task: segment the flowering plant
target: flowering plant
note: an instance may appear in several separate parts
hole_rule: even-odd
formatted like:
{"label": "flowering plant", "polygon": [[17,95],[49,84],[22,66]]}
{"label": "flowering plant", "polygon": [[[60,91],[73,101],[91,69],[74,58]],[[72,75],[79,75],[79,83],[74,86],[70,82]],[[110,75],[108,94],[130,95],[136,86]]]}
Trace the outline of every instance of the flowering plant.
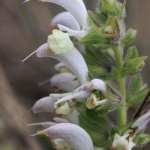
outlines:
{"label": "flowering plant", "polygon": [[[47,129],[30,136],[39,135],[45,135],[51,138],[52,147],[58,150],[100,150],[109,148],[113,150],[130,150],[134,147],[141,147],[149,141],[149,135],[142,133],[150,119],[150,109],[144,114],[147,105],[147,101],[150,93],[145,85],[142,84],[140,73],[142,70],[146,56],[139,57],[135,46],[129,48],[125,58],[123,58],[123,54],[124,46],[132,42],[135,38],[136,34],[136,30],[130,29],[126,32],[124,20],[126,15],[125,10],[125,6],[126,2],[120,3],[115,0],[100,0],[98,6],[96,14],[87,10],[82,0],[39,0],[40,3],[49,2],[57,4],[65,8],[68,12],[63,12],[54,17],[51,23],[52,34],[49,35],[46,43],[41,46],[21,62],[23,62],[34,53],[39,57],[50,57],[61,61],[55,67],[58,73],[49,80],[52,86],[56,88],[61,93],[51,93],[49,96],[42,98],[35,103],[32,109],[33,113],[50,112],[57,116],[50,122],[27,124],[27,126],[36,125],[43,125]],[[139,107],[133,117],[127,124],[127,111],[129,107]],[[118,126],[109,120],[108,113],[113,111],[117,111]],[[130,74],[132,77],[131,82],[127,86],[125,85],[126,79]],[[78,44],[80,48],[80,51],[75,48],[74,44]],[[73,42],[69,37],[73,37]],[[24,3],[30,0],[25,0]]]}

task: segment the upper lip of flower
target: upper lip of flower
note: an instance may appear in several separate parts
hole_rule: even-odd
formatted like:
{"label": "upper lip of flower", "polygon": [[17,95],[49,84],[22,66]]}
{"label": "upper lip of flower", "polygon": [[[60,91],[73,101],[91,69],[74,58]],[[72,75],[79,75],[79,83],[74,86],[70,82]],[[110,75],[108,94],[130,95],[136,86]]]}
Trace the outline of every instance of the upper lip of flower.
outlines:
{"label": "upper lip of flower", "polygon": [[42,45],[35,51],[23,60],[21,61],[22,63],[33,54],[36,53],[38,57],[49,57],[54,58],[62,62],[63,63],[75,74],[81,85],[85,84],[87,81],[87,77],[88,69],[85,61],[83,57],[79,51],[74,47],[74,49],[70,52],[62,54],[56,54],[52,51],[51,50],[48,45],[47,43],[46,43]]}
{"label": "upper lip of flower", "polygon": [[[49,2],[57,4],[63,7],[74,16],[74,17],[80,25],[82,27],[86,27],[87,25],[87,18],[88,14],[87,16],[87,11],[85,6],[82,0],[60,0],[62,1],[58,0],[38,0],[41,2]],[[83,13],[80,13],[81,12]]]}
{"label": "upper lip of flower", "polygon": [[[41,131],[42,132],[46,131],[46,136],[50,137],[59,138],[60,138],[64,140],[70,144],[73,148],[73,149],[78,150],[92,150],[94,149],[92,140],[88,133],[83,129],[77,125],[69,123],[58,123],[60,124],[56,124],[52,126],[45,130]],[[32,137],[35,135],[40,134],[38,133],[33,135],[29,136]]]}
{"label": "upper lip of flower", "polygon": [[80,30],[80,26],[78,22],[76,20],[72,15],[71,13],[66,11],[67,12],[62,12],[56,15],[52,20],[50,24],[50,26],[57,26],[59,24],[63,25],[73,30],[75,30],[79,31]]}
{"label": "upper lip of flower", "polygon": [[[70,20],[67,21],[75,22],[73,23],[77,25],[71,26],[67,23],[64,24],[64,20],[62,18],[59,22],[58,19],[58,18],[68,16],[68,14],[66,13],[61,13],[57,15],[54,19],[51,24],[54,25],[58,25],[58,28],[62,31],[67,31],[70,36],[74,36],[78,39],[80,40],[81,39],[88,33],[92,30],[91,29],[87,21],[87,18],[88,16],[86,8],[82,0],[63,0],[59,1],[55,0],[40,0],[40,2],[49,2],[57,4],[63,7],[70,13],[69,18]],[[79,26],[80,24],[81,28],[80,30]],[[72,17],[70,16],[72,13]],[[75,17],[76,21],[74,20]],[[72,18],[73,16],[74,18]],[[83,13],[80,13],[81,12]]]}
{"label": "upper lip of flower", "polygon": [[87,75],[88,69],[85,61],[83,57],[78,50],[74,47],[74,49],[70,52],[60,55],[55,54],[52,52],[50,50],[47,44],[47,43],[43,45],[37,49],[36,53],[38,57],[51,57],[56,59],[62,62],[63,63],[72,70],[73,73],[75,74],[81,85],[85,84],[87,80]]}

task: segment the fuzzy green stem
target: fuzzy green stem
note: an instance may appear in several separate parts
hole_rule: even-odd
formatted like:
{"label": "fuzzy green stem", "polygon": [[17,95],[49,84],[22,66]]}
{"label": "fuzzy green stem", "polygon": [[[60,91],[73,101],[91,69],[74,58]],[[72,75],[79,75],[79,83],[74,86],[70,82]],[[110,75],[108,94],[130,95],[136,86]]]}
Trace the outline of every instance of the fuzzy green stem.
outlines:
{"label": "fuzzy green stem", "polygon": [[122,66],[123,66],[122,51],[122,46],[120,45],[116,48],[114,48],[114,50],[116,58],[116,76],[115,76],[117,83],[119,92],[120,92],[122,96],[122,100],[120,104],[120,107],[117,108],[118,122],[118,127],[121,129],[126,125],[127,115],[126,101],[126,97],[125,82],[125,76],[124,78],[121,74]]}

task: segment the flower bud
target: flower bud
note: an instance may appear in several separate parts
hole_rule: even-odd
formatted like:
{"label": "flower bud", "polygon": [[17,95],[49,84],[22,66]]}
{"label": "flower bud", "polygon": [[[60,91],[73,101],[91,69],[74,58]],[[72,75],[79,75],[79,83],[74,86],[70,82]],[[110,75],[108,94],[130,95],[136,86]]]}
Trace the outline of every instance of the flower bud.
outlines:
{"label": "flower bud", "polygon": [[116,2],[116,0],[101,0],[100,5],[100,10],[102,11],[109,12],[113,10],[111,9],[113,9]]}
{"label": "flower bud", "polygon": [[125,35],[121,40],[121,43],[124,44],[128,44],[132,42],[133,42],[134,38],[135,40],[136,34],[137,31],[132,29],[129,29]]}

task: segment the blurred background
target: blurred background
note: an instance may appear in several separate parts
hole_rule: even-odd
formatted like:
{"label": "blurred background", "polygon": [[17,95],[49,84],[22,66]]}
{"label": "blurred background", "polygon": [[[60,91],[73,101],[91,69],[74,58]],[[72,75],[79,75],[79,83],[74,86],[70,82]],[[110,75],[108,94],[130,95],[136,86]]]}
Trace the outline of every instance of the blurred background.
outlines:
{"label": "blurred background", "polygon": [[[47,29],[41,30],[42,27],[50,23],[51,19],[58,13],[64,11],[64,9],[56,4],[48,3],[38,3],[37,0],[31,0],[23,5],[22,4],[22,0],[0,0],[0,150],[50,150],[50,143],[48,138],[44,137],[35,137],[30,140],[29,135],[34,133],[38,130],[43,129],[40,127],[24,127],[23,124],[37,122],[50,121],[52,117],[52,114],[45,113],[34,115],[30,112],[23,120],[22,117],[32,106],[35,102],[37,100],[48,95],[50,90],[50,85],[46,84],[40,87],[36,86],[38,82],[41,82],[51,77],[56,73],[53,67],[57,62],[56,60],[48,58],[37,58],[35,54],[30,58],[21,66],[20,60],[22,60],[41,45],[45,43],[50,32]],[[138,30],[136,40],[132,45],[136,45],[140,56],[144,56],[145,55],[150,56],[150,19],[150,0],[127,0],[126,8],[127,16],[125,20],[126,22],[126,28],[132,28]],[[142,72],[143,83],[147,83],[150,88],[150,82],[149,78],[150,74],[150,59],[146,59],[146,65]],[[95,9],[97,4],[97,0],[84,0],[87,9],[95,12]],[[149,150],[150,143],[143,148],[143,150]],[[147,128],[147,131],[150,135],[150,128]]]}

